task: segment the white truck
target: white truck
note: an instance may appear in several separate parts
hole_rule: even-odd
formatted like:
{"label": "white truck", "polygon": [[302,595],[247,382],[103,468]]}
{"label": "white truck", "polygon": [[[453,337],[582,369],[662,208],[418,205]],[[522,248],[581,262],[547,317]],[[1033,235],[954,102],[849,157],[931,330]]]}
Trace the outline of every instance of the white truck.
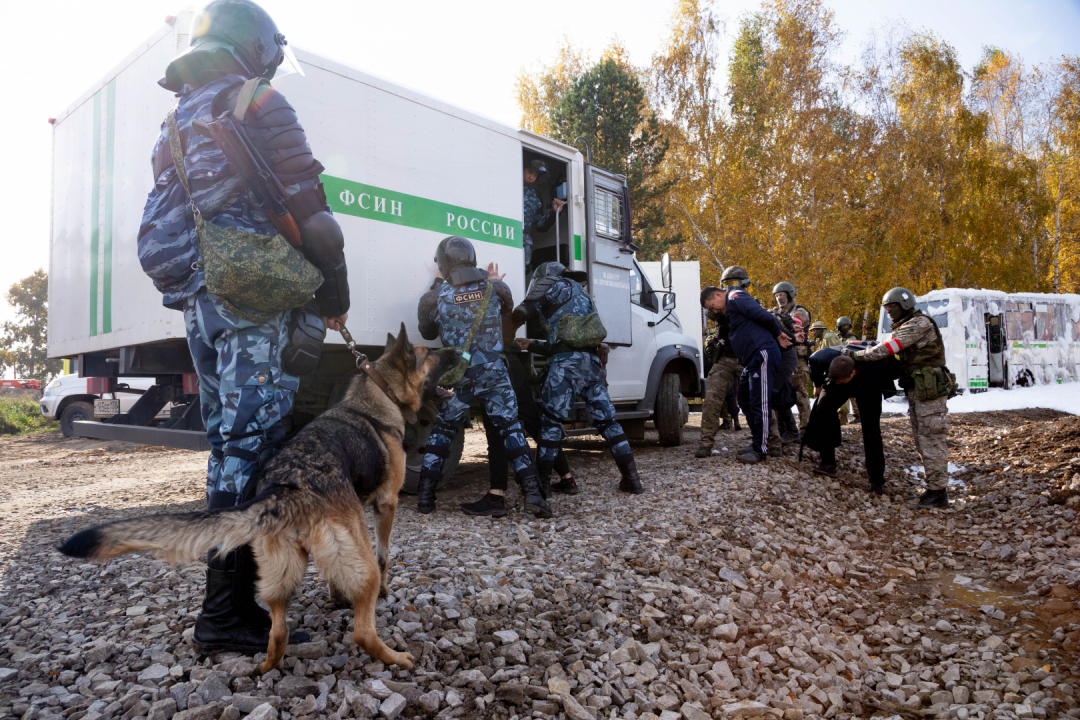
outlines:
{"label": "white truck", "polygon": [[[945,348],[948,367],[956,376],[962,392],[979,393],[991,387],[1007,388],[1076,381],[1080,375],[1080,294],[1011,293],[982,289],[945,288],[916,297],[916,307],[934,319],[940,329]],[[884,340],[890,337],[891,322],[883,307],[880,316],[878,338]]]}
{"label": "white truck", "polygon": [[[689,310],[686,330],[679,324],[670,280],[656,288],[637,262],[629,224],[629,196],[625,178],[591,165],[576,148],[502,124],[310,52],[296,50],[302,71],[274,81],[296,109],[314,152],[327,168],[321,179],[345,235],[352,301],[348,324],[352,336],[374,357],[403,320],[414,342],[421,342],[416,323],[417,302],[435,277],[435,246],[448,234],[472,239],[480,263],[497,262],[516,299],[523,298],[528,280],[522,247],[522,167],[533,159],[544,159],[552,182],[539,190],[545,204],[558,189],[568,200],[552,230],[534,237],[533,265],[555,259],[584,274],[613,347],[607,370],[610,393],[628,436],[643,438],[647,420],[655,422],[662,444],[679,444],[686,415],[686,397],[703,389],[697,263],[677,263],[674,271],[691,296],[678,298]],[[188,44],[189,13],[167,23],[54,121],[49,337],[49,356],[75,359],[80,377],[99,378],[102,392],[129,377],[154,377],[158,381],[127,411],[104,423],[75,424],[79,434],[206,450],[197,404],[197,383],[186,344],[182,313],[167,309],[137,260],[136,243],[145,198],[153,183],[150,154],[175,97],[155,84],[172,58]],[[319,369],[302,379],[290,423],[296,428],[322,412],[356,367],[339,334],[330,332]],[[167,401],[175,406],[171,428],[153,427],[153,419]],[[580,405],[569,427],[581,432],[588,419]]]}

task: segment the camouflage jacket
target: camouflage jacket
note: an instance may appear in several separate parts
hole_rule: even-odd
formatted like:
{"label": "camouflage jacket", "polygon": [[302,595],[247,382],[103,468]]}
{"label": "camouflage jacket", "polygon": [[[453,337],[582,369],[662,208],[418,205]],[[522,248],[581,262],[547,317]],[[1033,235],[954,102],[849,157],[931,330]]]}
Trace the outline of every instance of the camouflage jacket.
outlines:
{"label": "camouflage jacket", "polygon": [[821,339],[813,341],[812,349],[812,353],[825,348],[837,346],[843,344],[842,339],[835,333],[826,329],[822,335]]}
{"label": "camouflage jacket", "polygon": [[[562,318],[568,315],[575,316],[584,316],[597,311],[590,297],[578,282],[564,277],[545,277],[534,282],[521,306],[527,319],[540,318],[548,337],[546,346],[538,346],[550,352],[561,352],[560,346],[559,329]],[[581,348],[568,348],[564,351],[580,351]],[[543,353],[539,348],[537,352]]]}
{"label": "camouflage jacket", "polygon": [[474,280],[455,286],[437,277],[430,290],[420,299],[418,311],[418,322],[421,335],[426,339],[440,338],[444,347],[463,347],[473,325],[487,282],[493,284],[492,293],[487,310],[470,349],[472,366],[486,364],[497,360],[504,347],[504,320],[509,324],[509,315],[513,307],[512,295],[508,286],[500,280]]}
{"label": "camouflage jacket", "polygon": [[[229,162],[213,140],[195,133],[190,126],[195,119],[213,120],[211,106],[216,95],[228,86],[247,79],[231,73],[198,88],[184,85],[176,110],[176,119],[185,153],[185,165],[194,201],[205,218],[216,225],[271,235],[278,233],[262,209],[255,204],[244,187],[238,169]],[[200,259],[191,204],[173,165],[169,164],[155,180],[146,202],[137,241],[137,250],[142,268],[163,295],[163,305],[179,310],[185,298],[194,294],[205,284],[203,270],[195,265]],[[317,185],[318,177],[285,187],[290,194]],[[161,146],[168,143],[168,132],[164,122],[151,158],[157,155]]]}
{"label": "camouflage jacket", "polygon": [[933,319],[916,310],[911,316],[892,326],[891,338],[882,343],[858,352],[855,356],[856,361],[873,361],[895,356],[900,363],[903,375],[909,375],[916,369],[926,366],[939,367],[944,365],[944,348],[939,331]]}
{"label": "camouflage jacket", "polygon": [[803,344],[797,344],[795,345],[799,358],[804,360],[807,359],[810,353],[810,345],[809,330],[811,323],[811,317],[809,311],[802,306],[792,301],[786,306],[773,308],[772,312],[778,316],[785,314],[789,315],[802,329],[806,337]]}
{"label": "camouflage jacket", "polygon": [[531,236],[533,231],[543,232],[549,229],[554,223],[555,215],[552,211],[543,212],[543,205],[534,187],[530,185],[525,185],[523,200],[523,235]]}

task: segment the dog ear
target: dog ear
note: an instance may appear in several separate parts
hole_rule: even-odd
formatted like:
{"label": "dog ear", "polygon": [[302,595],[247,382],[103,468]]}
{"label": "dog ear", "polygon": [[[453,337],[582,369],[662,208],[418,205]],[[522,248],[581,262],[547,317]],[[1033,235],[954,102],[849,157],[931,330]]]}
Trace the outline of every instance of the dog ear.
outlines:
{"label": "dog ear", "polygon": [[392,334],[393,333],[388,333],[387,338],[386,345],[383,351],[383,355],[388,355],[394,351],[396,343],[396,340]]}
{"label": "dog ear", "polygon": [[415,367],[415,357],[408,339],[406,328],[403,321],[400,327],[399,335],[397,339],[393,350],[395,358],[400,359],[407,368]]}

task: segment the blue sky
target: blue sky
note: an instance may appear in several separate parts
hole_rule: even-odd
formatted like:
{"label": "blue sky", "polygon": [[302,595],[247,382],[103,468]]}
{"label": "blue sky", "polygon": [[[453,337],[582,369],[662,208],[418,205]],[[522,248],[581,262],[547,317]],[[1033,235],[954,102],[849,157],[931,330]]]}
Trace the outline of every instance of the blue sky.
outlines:
{"label": "blue sky", "polygon": [[[290,42],[516,126],[519,116],[512,92],[519,70],[551,59],[562,39],[597,53],[614,37],[620,38],[636,64],[644,64],[664,45],[673,3],[666,0],[583,0],[558,4],[510,2],[506,0],[365,2],[353,0],[264,1]],[[186,3],[167,0],[52,0],[46,3],[0,3],[0,26],[6,30],[5,110],[0,120],[0,137],[5,138],[5,169],[0,182],[7,233],[2,242],[4,262],[0,264],[0,292],[48,261],[51,130],[46,119],[61,112]],[[1063,54],[1080,54],[1080,0],[904,0],[835,0],[827,3],[846,38],[836,61],[853,62],[874,30],[899,19],[915,29],[930,29],[956,47],[964,67],[970,70],[987,44],[1005,48],[1036,64]],[[739,16],[760,6],[752,0],[729,0],[715,3],[716,13],[727,21],[727,40],[735,33]],[[0,301],[0,320],[10,317],[6,304]],[[165,92],[153,86],[147,93]]]}

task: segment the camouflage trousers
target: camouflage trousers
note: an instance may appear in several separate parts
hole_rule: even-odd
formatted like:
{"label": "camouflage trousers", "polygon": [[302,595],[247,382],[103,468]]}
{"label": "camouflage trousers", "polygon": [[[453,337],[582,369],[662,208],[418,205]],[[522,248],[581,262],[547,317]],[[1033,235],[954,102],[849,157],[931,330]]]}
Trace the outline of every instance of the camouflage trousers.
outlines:
{"label": "camouflage trousers", "polygon": [[842,426],[848,424],[849,410],[854,413],[855,422],[860,420],[859,409],[855,399],[851,397],[838,411],[838,417]]}
{"label": "camouflage trousers", "polygon": [[201,412],[211,449],[207,473],[207,492],[218,491],[243,494],[257,468],[277,451],[285,435],[281,420],[290,412],[299,380],[282,369],[282,353],[287,342],[287,323],[291,313],[285,311],[266,323],[258,324],[239,318],[224,308],[221,299],[203,289],[184,300],[184,314],[188,345],[199,380]]}
{"label": "camouflage trousers", "polygon": [[948,459],[947,440],[949,425],[947,410],[947,398],[943,397],[930,401],[921,401],[917,399],[914,389],[906,391],[909,407],[908,413],[917,450],[922,460],[928,490],[944,490],[948,483]]}
{"label": "camouflage trousers", "polygon": [[712,367],[706,381],[706,391],[702,413],[700,442],[702,447],[711,450],[715,443],[715,438],[721,420],[731,419],[728,407],[727,396],[730,389],[737,385],[743,369],[735,357],[721,357]]}
{"label": "camouflage trousers", "polygon": [[791,382],[794,388],[799,417],[799,431],[805,431],[810,416],[811,406],[808,387],[810,382],[810,374],[807,358],[800,357],[797,365],[791,376]]}
{"label": "camouflage trousers", "polygon": [[626,456],[632,453],[626,436],[619,423],[615,421],[615,410],[609,395],[600,358],[592,352],[576,351],[554,355],[548,362],[547,375],[541,397],[543,412],[538,463],[545,467],[551,467],[559,450],[564,433],[563,423],[568,421],[574,401],[579,395],[584,399],[595,428],[600,431],[614,456]]}
{"label": "camouflage trousers", "polygon": [[503,440],[506,450],[506,456],[513,466],[515,473],[519,473],[533,465],[530,450],[519,421],[517,400],[506,367],[501,358],[489,363],[473,366],[466,371],[465,378],[454,389],[454,395],[443,404],[427,443],[420,476],[439,481],[454,438],[467,417],[473,402],[478,400],[483,406],[487,418]]}

